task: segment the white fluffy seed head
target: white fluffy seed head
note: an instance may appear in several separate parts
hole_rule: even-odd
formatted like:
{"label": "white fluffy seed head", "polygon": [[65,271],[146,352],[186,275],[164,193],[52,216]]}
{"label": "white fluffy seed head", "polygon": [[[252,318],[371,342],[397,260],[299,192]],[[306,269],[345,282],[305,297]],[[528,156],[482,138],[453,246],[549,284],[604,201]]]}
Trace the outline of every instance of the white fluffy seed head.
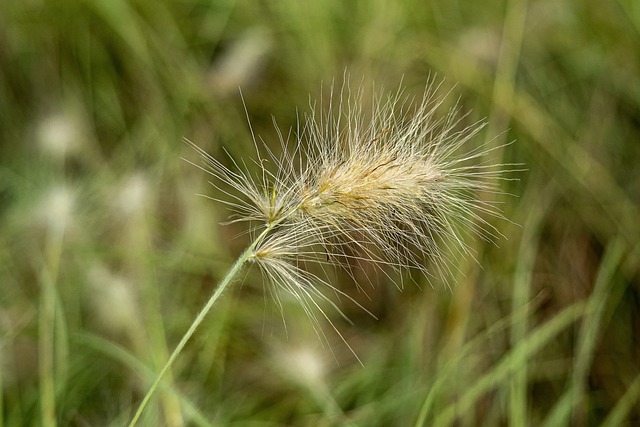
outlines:
{"label": "white fluffy seed head", "polygon": [[435,96],[439,86],[430,81],[421,99],[417,102],[403,95],[401,90],[387,98],[374,98],[369,112],[364,110],[362,89],[352,92],[347,84],[338,95],[332,89],[326,112],[322,103],[302,120],[297,135],[284,137],[278,129],[283,155],[276,155],[266,146],[260,151],[256,142],[258,173],[252,173],[243,162],[233,161],[234,171],[196,147],[208,165],[207,171],[217,179],[213,184],[230,197],[221,200],[235,211],[234,221],[250,221],[254,232],[268,230],[256,244],[252,258],[270,280],[302,300],[319,296],[313,282],[327,283],[308,274],[301,262],[310,260],[345,265],[367,259],[382,268],[417,268],[429,276],[432,268],[448,271],[446,251],[457,256],[469,255],[462,235],[472,233],[493,241],[500,233],[486,221],[485,215],[502,216],[493,204],[478,200],[477,191],[499,192],[495,186],[505,166],[487,163],[487,154],[494,149],[482,144],[468,147],[483,126],[481,121],[464,127],[457,106],[441,115],[444,98]]}
{"label": "white fluffy seed head", "polygon": [[73,155],[81,148],[83,131],[81,121],[75,116],[69,113],[58,113],[47,117],[38,124],[37,129],[37,139],[41,149],[46,153],[58,159],[63,159],[69,155]]}
{"label": "white fluffy seed head", "polygon": [[48,230],[57,234],[62,233],[72,225],[74,220],[74,214],[77,196],[73,190],[64,186],[54,186],[44,196],[37,211],[37,215]]}

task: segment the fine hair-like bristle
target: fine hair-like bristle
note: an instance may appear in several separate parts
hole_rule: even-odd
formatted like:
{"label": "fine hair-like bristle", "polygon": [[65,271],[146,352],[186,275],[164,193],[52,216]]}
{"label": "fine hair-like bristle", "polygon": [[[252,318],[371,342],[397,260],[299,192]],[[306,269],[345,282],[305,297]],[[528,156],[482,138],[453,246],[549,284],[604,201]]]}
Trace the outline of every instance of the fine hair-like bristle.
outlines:
{"label": "fine hair-like bristle", "polygon": [[487,143],[472,145],[471,141],[485,125],[481,121],[463,126],[458,104],[442,113],[445,97],[435,95],[440,88],[430,79],[421,98],[417,100],[404,96],[401,89],[387,97],[375,97],[365,112],[362,87],[353,92],[347,83],[337,92],[332,85],[327,107],[321,104],[300,120],[297,134],[284,137],[277,127],[283,154],[276,155],[267,146],[259,147],[255,139],[257,172],[252,173],[243,161],[232,160],[233,170],[194,146],[205,159],[208,172],[217,179],[212,183],[228,197],[221,200],[235,212],[231,221],[249,221],[254,240],[248,260],[256,264],[271,283],[298,298],[312,318],[317,298],[326,299],[321,288],[340,293],[334,286],[304,268],[308,261],[324,264],[336,264],[349,268],[363,260],[383,270],[411,268],[421,270],[428,277],[445,274],[452,268],[447,264],[470,254],[463,235],[470,233],[494,241],[501,233],[486,220],[487,215],[502,217],[495,204],[478,199],[479,191],[498,193],[497,181],[504,178],[504,165],[491,163],[488,154],[496,148]]}

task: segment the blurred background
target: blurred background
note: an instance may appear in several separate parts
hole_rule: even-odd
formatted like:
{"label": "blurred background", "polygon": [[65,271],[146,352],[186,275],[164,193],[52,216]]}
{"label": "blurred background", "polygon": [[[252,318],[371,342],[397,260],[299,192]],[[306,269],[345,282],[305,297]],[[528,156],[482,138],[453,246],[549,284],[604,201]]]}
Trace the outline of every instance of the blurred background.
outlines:
{"label": "blurred background", "polygon": [[421,95],[429,76],[436,76],[469,113],[468,122],[484,119],[489,123],[472,144],[516,142],[497,151],[492,163],[523,163],[526,170],[500,188],[513,196],[497,196],[507,221],[488,218],[506,237],[493,244],[469,238],[477,260],[457,261],[455,278],[427,281],[420,277],[400,290],[380,276],[365,298],[348,276],[338,276],[336,284],[377,316],[377,320],[347,301],[338,302],[353,324],[332,309],[326,310],[348,347],[328,323],[321,325],[327,337],[320,339],[298,304],[284,299],[282,313],[257,273],[250,270],[218,303],[187,347],[142,418],[144,426],[415,426],[432,425],[535,426],[632,425],[640,424],[640,139],[640,3],[633,0],[594,1],[520,0],[480,2],[366,1],[249,1],[27,0],[0,3],[0,425],[120,426],[128,422],[155,375],[230,265],[249,241],[242,228],[220,225],[229,215],[223,206],[196,194],[216,195],[205,174],[180,158],[199,162],[197,155],[181,140],[186,136],[215,157],[251,158],[254,152],[247,117],[256,133],[275,151],[279,146],[272,115],[285,133],[347,70],[355,81],[373,82],[395,91],[401,81],[407,95]]}

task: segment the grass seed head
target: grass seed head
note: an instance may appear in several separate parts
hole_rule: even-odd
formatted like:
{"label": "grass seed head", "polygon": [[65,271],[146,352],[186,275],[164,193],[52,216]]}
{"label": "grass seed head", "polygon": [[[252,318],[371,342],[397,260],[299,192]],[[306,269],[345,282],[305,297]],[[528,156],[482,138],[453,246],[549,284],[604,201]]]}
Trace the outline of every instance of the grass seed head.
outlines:
{"label": "grass seed head", "polygon": [[277,127],[283,154],[277,155],[266,146],[260,150],[256,142],[258,174],[252,173],[245,163],[232,159],[233,170],[196,148],[205,157],[209,173],[218,179],[213,184],[229,197],[220,200],[236,211],[232,221],[246,221],[252,224],[255,235],[260,234],[251,257],[270,281],[308,304],[310,310],[315,303],[308,302],[323,294],[315,287],[319,282],[337,290],[307,271],[304,263],[311,261],[326,264],[338,263],[349,268],[360,261],[372,262],[382,269],[416,268],[431,276],[431,268],[448,271],[446,249],[456,257],[470,254],[463,235],[473,233],[492,240],[500,234],[485,218],[486,214],[501,216],[495,205],[478,199],[478,191],[498,192],[495,184],[501,176],[501,165],[488,165],[486,155],[493,150],[482,144],[466,148],[484,125],[480,122],[464,126],[457,106],[441,114],[445,98],[436,96],[439,86],[430,81],[421,99],[417,101],[403,95],[401,90],[391,96],[374,98],[369,111],[364,110],[363,89],[352,92],[347,83],[336,95],[332,86],[327,109],[322,102],[299,122],[297,134],[284,136]]}

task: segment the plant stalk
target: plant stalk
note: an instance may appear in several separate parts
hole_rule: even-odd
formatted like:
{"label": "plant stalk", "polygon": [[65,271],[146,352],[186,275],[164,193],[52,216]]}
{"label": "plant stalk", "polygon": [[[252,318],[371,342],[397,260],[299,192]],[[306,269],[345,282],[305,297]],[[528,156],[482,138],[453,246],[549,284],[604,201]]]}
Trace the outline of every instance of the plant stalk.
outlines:
{"label": "plant stalk", "polygon": [[141,415],[164,376],[171,367],[179,355],[211,309],[215,303],[229,286],[244,265],[251,257],[256,246],[271,230],[275,224],[270,224],[245,250],[235,262],[223,278],[213,294],[201,310],[184,335],[157,376],[151,387],[143,399],[129,425],[129,427],[134,427],[137,423]]}

